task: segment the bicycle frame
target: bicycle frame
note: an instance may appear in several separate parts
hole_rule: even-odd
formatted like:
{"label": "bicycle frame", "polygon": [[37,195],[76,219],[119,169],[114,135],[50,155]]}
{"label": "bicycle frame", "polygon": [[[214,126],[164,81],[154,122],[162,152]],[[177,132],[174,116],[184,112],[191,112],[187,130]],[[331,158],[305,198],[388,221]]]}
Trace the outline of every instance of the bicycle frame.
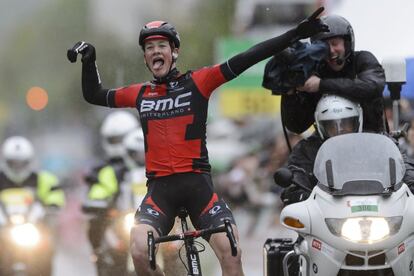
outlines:
{"label": "bicycle frame", "polygon": [[183,208],[179,210],[178,216],[181,221],[182,233],[177,235],[168,235],[155,238],[152,231],[148,231],[148,237],[147,241],[148,247],[148,253],[150,265],[153,270],[156,270],[155,255],[155,245],[159,243],[168,242],[178,240],[183,240],[186,252],[188,272],[188,276],[202,276],[201,265],[199,256],[199,252],[195,245],[195,240],[199,237],[205,237],[215,233],[225,232],[229,240],[232,256],[237,256],[237,242],[236,242],[231,224],[229,220],[224,220],[224,225],[219,227],[192,231],[189,231],[186,219],[187,215],[187,211]]}
{"label": "bicycle frame", "polygon": [[[200,259],[198,251],[195,245],[194,244],[194,237],[189,237],[191,238],[184,239],[184,243],[186,251],[187,262],[188,266],[188,276],[193,276],[198,275],[202,276]],[[183,232],[184,233],[188,231],[188,225],[186,219],[187,214],[183,212],[180,212],[179,217],[181,221],[181,224]]]}

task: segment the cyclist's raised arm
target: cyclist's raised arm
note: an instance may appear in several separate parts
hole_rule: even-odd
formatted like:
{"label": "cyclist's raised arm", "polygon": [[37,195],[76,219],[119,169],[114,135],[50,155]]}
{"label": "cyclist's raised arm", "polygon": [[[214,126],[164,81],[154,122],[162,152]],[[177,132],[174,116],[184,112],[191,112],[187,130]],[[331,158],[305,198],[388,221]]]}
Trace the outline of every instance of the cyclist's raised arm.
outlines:
{"label": "cyclist's raised arm", "polygon": [[325,8],[321,7],[305,20],[298,24],[298,26],[279,36],[267,40],[255,45],[249,49],[231,58],[221,66],[222,67],[227,80],[234,78],[253,65],[283,50],[297,40],[309,37],[318,33],[328,31],[328,27],[317,18],[324,9]]}
{"label": "cyclist's raised arm", "polygon": [[101,82],[97,68],[96,63],[95,62],[91,63],[83,63],[82,68],[82,90],[84,99],[89,103],[97,105],[106,106],[110,106],[108,100],[108,94],[109,90],[102,87]]}
{"label": "cyclist's raised arm", "polygon": [[76,62],[77,57],[78,53],[82,55],[81,62],[82,60],[82,89],[85,100],[89,103],[97,105],[106,106],[110,106],[110,103],[108,101],[108,94],[109,90],[102,87],[101,82],[97,68],[96,62],[96,52],[94,46],[90,44],[83,41],[80,41],[74,45],[71,49],[68,49],[67,54],[68,59],[72,62]]}

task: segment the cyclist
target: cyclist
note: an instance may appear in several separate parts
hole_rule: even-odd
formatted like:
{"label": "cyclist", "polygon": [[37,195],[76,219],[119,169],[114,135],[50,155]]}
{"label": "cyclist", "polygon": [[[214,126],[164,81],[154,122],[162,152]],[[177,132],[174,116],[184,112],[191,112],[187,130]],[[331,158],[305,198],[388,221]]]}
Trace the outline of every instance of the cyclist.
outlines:
{"label": "cyclist", "polygon": [[319,100],[323,94],[333,94],[348,98],[359,103],[363,109],[364,121],[364,131],[376,132],[380,133],[385,131],[384,124],[384,106],[382,94],[385,83],[385,75],[382,67],[373,54],[368,51],[355,51],[355,39],[353,29],[350,23],[343,17],[336,15],[327,15],[321,17],[321,21],[325,24],[329,26],[329,32],[321,33],[315,35],[311,37],[311,42],[325,41],[329,46],[329,54],[327,58],[323,60],[318,68],[316,73],[307,80],[302,87],[297,87],[297,91],[290,94],[282,95],[282,101],[281,105],[282,117],[287,128],[296,133],[301,133],[310,127],[314,122],[313,114],[316,106]]}
{"label": "cyclist", "polygon": [[[189,213],[190,218],[196,228],[208,228],[222,225],[224,219],[230,219],[235,228],[235,224],[231,211],[224,202],[214,193],[206,145],[206,122],[208,101],[213,91],[222,84],[233,79],[253,65],[288,47],[294,41],[314,35],[322,31],[327,31],[327,27],[316,18],[323,9],[319,9],[312,16],[302,22],[295,28],[280,36],[270,39],[258,44],[223,63],[182,74],[176,67],[181,41],[178,32],[171,24],[161,21],[153,21],[143,27],[139,36],[139,43],[144,53],[145,64],[154,76],[152,81],[115,89],[104,89],[101,83],[95,62],[96,56],[95,49],[90,43],[78,42],[68,52],[69,61],[75,62],[77,53],[82,54],[82,87],[85,100],[93,104],[111,107],[133,107],[138,109],[144,134],[146,154],[146,172],[148,180],[148,192],[136,215],[136,224],[131,233],[131,250],[137,275],[163,275],[159,268],[155,271],[150,270],[147,252],[147,231],[155,231],[155,237],[167,234],[173,226],[178,207],[184,206]],[[233,258],[225,233],[218,233],[208,238],[209,242],[218,258],[224,275],[243,275],[240,252]]]}

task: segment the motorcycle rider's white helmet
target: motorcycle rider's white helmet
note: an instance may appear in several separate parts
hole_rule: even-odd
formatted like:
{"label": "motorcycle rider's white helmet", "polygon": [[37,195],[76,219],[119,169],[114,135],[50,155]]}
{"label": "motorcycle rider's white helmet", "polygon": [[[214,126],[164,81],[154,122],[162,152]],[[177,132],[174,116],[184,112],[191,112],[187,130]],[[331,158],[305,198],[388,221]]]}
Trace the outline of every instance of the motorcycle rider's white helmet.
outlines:
{"label": "motorcycle rider's white helmet", "polygon": [[128,167],[128,168],[132,169],[144,166],[145,162],[145,145],[143,132],[141,128],[137,128],[137,129],[132,131],[126,135],[123,141],[124,146],[126,150],[126,154],[124,155],[124,159],[125,163]]}
{"label": "motorcycle rider's white helmet", "polygon": [[27,179],[33,171],[34,163],[34,150],[31,142],[27,139],[23,137],[19,136],[12,136],[5,140],[2,146],[2,156],[1,167],[5,175],[12,181],[18,184],[21,183]]}
{"label": "motorcycle rider's white helmet", "polygon": [[314,116],[318,132],[323,139],[327,139],[336,135],[354,132],[361,132],[363,123],[363,115],[361,106],[359,104],[342,97],[335,95],[323,95],[317,104]]}
{"label": "motorcycle rider's white helmet", "polygon": [[108,158],[122,158],[125,153],[125,148],[123,144],[123,139],[125,135],[139,126],[138,120],[135,116],[130,113],[126,111],[116,111],[109,114],[104,120],[101,127],[100,132],[102,139],[102,146]]}

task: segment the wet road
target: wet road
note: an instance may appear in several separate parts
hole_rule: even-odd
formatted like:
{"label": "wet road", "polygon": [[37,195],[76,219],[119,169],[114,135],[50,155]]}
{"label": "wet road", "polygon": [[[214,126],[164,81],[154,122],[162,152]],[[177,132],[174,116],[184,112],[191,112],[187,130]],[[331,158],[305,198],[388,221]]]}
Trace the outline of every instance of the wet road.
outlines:
{"label": "wet road", "polygon": [[[234,210],[234,215],[238,225],[240,236],[240,245],[242,249],[242,259],[245,275],[252,276],[259,276],[263,275],[263,244],[267,238],[294,237],[294,233],[288,231],[280,227],[276,221],[278,220],[277,213],[269,209],[262,212],[254,224],[257,227],[252,231],[249,226],[254,216],[246,211],[241,210]],[[77,214],[73,217],[65,218],[64,223],[60,228],[62,239],[58,246],[54,261],[53,276],[71,276],[75,275],[90,276],[95,276],[96,272],[90,257],[91,251],[86,236],[86,220],[81,215]],[[210,247],[207,245],[206,250],[200,254],[204,274],[208,276],[213,275],[221,275],[220,269],[217,261]]]}

